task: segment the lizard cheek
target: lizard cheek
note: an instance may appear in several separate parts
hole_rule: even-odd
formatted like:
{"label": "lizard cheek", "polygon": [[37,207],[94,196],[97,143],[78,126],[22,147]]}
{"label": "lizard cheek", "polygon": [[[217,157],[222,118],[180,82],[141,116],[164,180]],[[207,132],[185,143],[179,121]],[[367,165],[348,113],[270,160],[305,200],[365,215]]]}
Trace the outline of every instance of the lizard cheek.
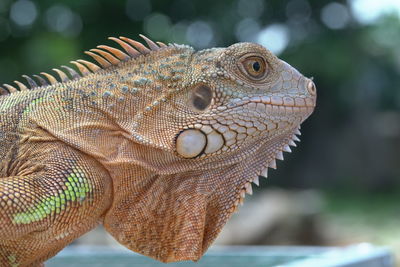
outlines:
{"label": "lizard cheek", "polygon": [[196,157],[200,155],[204,152],[204,150],[207,145],[207,140],[206,136],[202,131],[194,129],[188,129],[183,131],[178,135],[178,136],[176,140],[176,150],[179,155],[185,158],[192,158]]}

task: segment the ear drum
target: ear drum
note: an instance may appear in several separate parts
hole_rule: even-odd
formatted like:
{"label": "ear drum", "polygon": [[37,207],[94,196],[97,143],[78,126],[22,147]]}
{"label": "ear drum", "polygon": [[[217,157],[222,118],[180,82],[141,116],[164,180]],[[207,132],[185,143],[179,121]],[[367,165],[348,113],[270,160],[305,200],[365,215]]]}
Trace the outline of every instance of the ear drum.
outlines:
{"label": "ear drum", "polygon": [[213,94],[212,93],[212,89],[204,84],[200,84],[195,87],[192,93],[191,99],[192,105],[197,111],[203,111],[207,109],[211,103]]}

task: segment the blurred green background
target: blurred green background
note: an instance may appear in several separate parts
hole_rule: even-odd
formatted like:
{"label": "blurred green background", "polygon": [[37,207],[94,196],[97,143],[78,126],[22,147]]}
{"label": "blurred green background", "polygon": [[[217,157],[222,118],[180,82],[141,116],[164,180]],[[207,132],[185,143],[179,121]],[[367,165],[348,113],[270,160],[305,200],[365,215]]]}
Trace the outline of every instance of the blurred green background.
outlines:
{"label": "blurred green background", "polygon": [[[226,243],[339,245],[365,241],[380,245],[387,245],[400,252],[400,231],[397,226],[400,221],[399,193],[400,189],[400,74],[400,0],[359,0],[339,1],[317,0],[264,1],[260,0],[197,0],[193,1],[177,0],[65,0],[61,1],[43,0],[0,0],[0,82],[7,83],[21,79],[21,74],[35,74],[64,64],[78,58],[89,59],[83,52],[100,44],[115,45],[106,37],[113,36],[125,36],[138,39],[137,34],[143,33],[154,40],[189,44],[198,49],[215,46],[227,46],[235,42],[248,41],[260,43],[268,48],[309,77],[313,76],[318,90],[318,99],[316,111],[302,126],[302,143],[292,154],[285,154],[286,161],[278,163],[278,170],[270,172],[270,177],[262,182],[262,186],[233,219],[238,221],[244,210],[264,194],[279,197],[266,203],[276,203],[277,207],[285,201],[296,203],[300,197],[306,204],[296,234],[290,235],[268,231],[262,240],[240,241],[220,241]],[[302,208],[297,206],[287,211],[292,216]],[[264,213],[268,216],[268,210],[262,208],[255,213]],[[292,217],[282,219],[293,221]]]}

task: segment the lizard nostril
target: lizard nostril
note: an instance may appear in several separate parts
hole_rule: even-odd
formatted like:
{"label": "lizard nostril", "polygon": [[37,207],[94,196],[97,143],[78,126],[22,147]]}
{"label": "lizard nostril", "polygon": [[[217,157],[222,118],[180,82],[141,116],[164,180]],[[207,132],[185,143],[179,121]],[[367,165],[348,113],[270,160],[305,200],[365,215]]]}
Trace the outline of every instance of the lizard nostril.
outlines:
{"label": "lizard nostril", "polygon": [[315,94],[316,96],[316,87],[313,81],[311,80],[309,80],[307,84],[307,89],[310,94],[314,96]]}

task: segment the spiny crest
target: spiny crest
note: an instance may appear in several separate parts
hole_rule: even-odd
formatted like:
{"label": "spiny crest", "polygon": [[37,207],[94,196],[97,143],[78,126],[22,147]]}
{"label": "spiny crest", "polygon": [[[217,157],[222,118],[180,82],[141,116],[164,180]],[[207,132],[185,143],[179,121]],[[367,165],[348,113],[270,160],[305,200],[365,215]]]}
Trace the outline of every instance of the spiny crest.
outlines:
{"label": "spiny crest", "polygon": [[3,84],[3,87],[0,86],[0,96],[19,91],[34,89],[43,86],[52,85],[60,82],[64,82],[82,77],[114,65],[118,65],[120,62],[135,58],[141,55],[149,54],[151,51],[155,51],[161,48],[167,47],[167,45],[161,42],[154,42],[145,36],[141,34],[138,36],[141,36],[147,44],[148,48],[141,43],[125,37],[118,37],[120,38],[111,37],[107,39],[113,40],[121,46],[125,52],[119,49],[104,45],[100,45],[95,48],[84,52],[95,60],[97,64],[84,60],[80,59],[70,62],[78,68],[79,72],[68,66],[60,66],[66,71],[54,68],[53,70],[59,77],[58,81],[53,75],[43,72],[39,73],[42,75],[32,75],[36,80],[26,75],[21,76],[27,80],[28,86],[18,81],[13,82],[18,86],[14,86],[7,84]]}

